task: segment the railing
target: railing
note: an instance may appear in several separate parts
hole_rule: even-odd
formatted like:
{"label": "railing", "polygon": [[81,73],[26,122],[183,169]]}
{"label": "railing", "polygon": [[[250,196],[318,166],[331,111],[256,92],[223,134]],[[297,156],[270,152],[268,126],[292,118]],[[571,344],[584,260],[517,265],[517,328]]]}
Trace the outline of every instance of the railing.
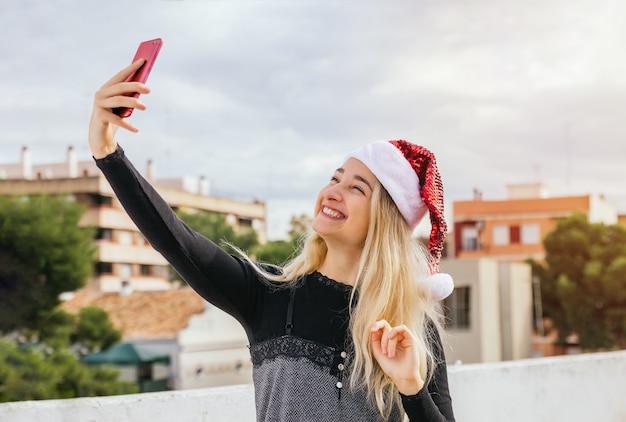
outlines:
{"label": "railing", "polygon": [[[561,422],[588,422],[592,421],[615,422],[626,422],[626,351],[532,359],[484,364],[457,365],[449,367],[449,381],[457,420],[461,422]],[[0,421],[23,422],[39,421],[54,422],[94,421],[107,422],[226,421],[254,421],[254,393],[251,385],[175,391],[104,397],[22,402],[0,404]]]}

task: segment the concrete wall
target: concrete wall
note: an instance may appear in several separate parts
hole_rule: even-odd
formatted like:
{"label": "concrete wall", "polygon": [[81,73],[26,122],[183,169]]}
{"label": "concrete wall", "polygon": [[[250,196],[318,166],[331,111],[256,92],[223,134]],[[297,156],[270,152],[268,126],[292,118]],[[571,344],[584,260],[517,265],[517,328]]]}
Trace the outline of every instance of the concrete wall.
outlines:
{"label": "concrete wall", "polygon": [[602,222],[606,224],[616,224],[618,221],[618,215],[617,211],[614,206],[606,202],[604,196],[590,195],[590,199],[589,216],[588,214],[589,221],[593,223]]}
{"label": "concrete wall", "polygon": [[450,368],[450,386],[457,420],[464,422],[482,421],[535,422],[585,422],[589,421],[622,422],[626,420],[626,351],[531,359],[497,363],[466,365]]}
{"label": "concrete wall", "polygon": [[214,306],[207,304],[204,313],[195,315],[191,318],[187,327],[178,333],[178,359],[179,370],[175,385],[177,389],[192,389],[252,383],[252,367],[246,334],[241,325],[232,317]]}
{"label": "concrete wall", "polygon": [[[449,367],[450,386],[456,418],[460,422],[560,422],[587,422],[591,421],[622,422],[626,420],[626,351],[533,359],[497,363],[461,365]],[[250,384],[228,387],[93,398],[22,402],[0,404],[0,420],[15,422],[45,421],[50,422],[117,422],[224,421],[254,421],[254,393]]]}
{"label": "concrete wall", "polygon": [[500,263],[494,259],[481,258],[477,259],[465,259],[443,260],[441,264],[441,271],[449,274],[454,278],[455,288],[470,287],[470,329],[450,328],[444,338],[447,362],[479,363],[494,362],[505,360],[531,358],[532,310],[532,280],[530,268],[526,263]]}
{"label": "concrete wall", "polygon": [[[497,362],[502,360],[502,322],[500,317],[501,299],[500,287],[501,283],[500,279],[499,268],[497,261],[483,258],[475,261],[478,267],[477,281],[478,281],[477,289],[472,294],[471,301],[472,312],[478,314],[478,318],[471,323],[477,325],[479,332],[479,343],[481,359],[478,361],[470,361],[472,363]],[[466,363],[471,363],[461,358],[460,360]],[[459,352],[462,353],[462,347]]]}
{"label": "concrete wall", "polygon": [[502,327],[502,360],[511,360],[522,359],[531,357],[532,349],[531,339],[532,335],[532,276],[530,266],[524,263],[499,263],[500,291],[500,319]]}

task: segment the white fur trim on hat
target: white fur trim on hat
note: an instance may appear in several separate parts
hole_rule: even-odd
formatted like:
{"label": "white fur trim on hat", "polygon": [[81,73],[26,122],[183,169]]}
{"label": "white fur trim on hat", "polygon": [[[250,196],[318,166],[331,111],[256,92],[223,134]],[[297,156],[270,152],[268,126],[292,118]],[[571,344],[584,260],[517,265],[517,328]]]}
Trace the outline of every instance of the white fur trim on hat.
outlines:
{"label": "white fur trim on hat", "polygon": [[449,274],[441,273],[431,274],[430,276],[420,280],[420,283],[422,287],[427,294],[429,298],[435,301],[439,301],[444,299],[450,295],[454,289],[454,283],[452,278]]}
{"label": "white fur trim on hat", "polygon": [[350,152],[346,155],[346,159],[353,157],[364,163],[377,178],[390,195],[412,231],[418,225],[428,210],[421,197],[420,188],[420,182],[415,170],[407,160],[400,150],[388,141],[377,141]]}

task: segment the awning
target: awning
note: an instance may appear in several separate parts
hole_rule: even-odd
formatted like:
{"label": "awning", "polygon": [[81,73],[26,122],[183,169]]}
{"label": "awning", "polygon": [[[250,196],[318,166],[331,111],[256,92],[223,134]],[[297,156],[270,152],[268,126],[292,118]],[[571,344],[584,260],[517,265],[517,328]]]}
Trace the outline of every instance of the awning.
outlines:
{"label": "awning", "polygon": [[123,343],[114,346],[107,350],[86,355],[81,361],[90,364],[103,364],[126,365],[138,365],[146,363],[159,363],[170,364],[170,359],[169,355],[146,349],[131,343]]}

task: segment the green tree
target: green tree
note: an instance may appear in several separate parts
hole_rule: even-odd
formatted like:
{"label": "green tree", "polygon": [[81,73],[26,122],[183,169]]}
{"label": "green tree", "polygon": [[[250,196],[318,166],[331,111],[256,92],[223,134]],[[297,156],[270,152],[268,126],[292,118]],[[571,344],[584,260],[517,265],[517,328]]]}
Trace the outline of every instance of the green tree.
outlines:
{"label": "green tree", "polygon": [[73,291],[83,287],[93,268],[94,255],[93,238],[94,233],[92,229],[79,228],[78,223],[85,210],[81,205],[64,197],[35,196],[31,197],[0,197],[0,310],[0,331],[8,331],[19,328],[37,328],[40,314],[50,311],[59,304],[59,294],[66,291]]}
{"label": "green tree", "polygon": [[581,347],[592,350],[605,349],[617,347],[626,348],[626,228],[619,225],[607,225],[600,223],[589,223],[586,216],[580,212],[560,221],[555,230],[547,234],[543,242],[546,253],[545,263],[531,261],[535,276],[539,277],[541,284],[542,302],[545,315],[551,318],[562,342],[569,335],[574,333],[578,335]]}
{"label": "green tree", "polygon": [[92,270],[94,259],[93,230],[79,228],[78,223],[85,209],[67,197],[36,196],[32,197],[0,197],[0,332],[12,334],[8,337],[0,338],[0,401],[31,400],[131,393],[139,391],[134,383],[120,381],[118,371],[107,368],[93,368],[80,363],[75,350],[89,351],[108,347],[121,339],[121,333],[114,329],[105,311],[98,308],[83,308],[77,317],[59,309],[59,293],[73,291],[83,287]]}
{"label": "green tree", "polygon": [[180,219],[186,223],[189,227],[215,242],[223,249],[229,251],[233,250],[227,244],[231,244],[245,251],[249,250],[258,245],[258,238],[254,229],[243,229],[236,231],[233,226],[227,223],[225,217],[220,214],[211,212],[203,211],[192,213],[178,211],[177,214]]}
{"label": "green tree", "polygon": [[108,349],[122,340],[122,333],[114,327],[107,312],[102,308],[91,306],[81,308],[77,316],[70,314],[57,307],[53,310],[42,315],[41,326],[38,332],[39,336],[38,340],[57,349],[70,347],[83,353]]}
{"label": "green tree", "polygon": [[292,241],[296,241],[300,238],[306,235],[312,223],[312,217],[307,214],[301,214],[298,216],[292,216],[290,220],[290,230],[288,231],[289,239]]}
{"label": "green tree", "polygon": [[279,240],[277,241],[270,241],[263,245],[259,245],[254,251],[254,257],[257,261],[277,265],[282,265],[294,254],[294,244],[290,241]]}
{"label": "green tree", "polygon": [[76,325],[76,329],[71,338],[74,343],[78,343],[83,347],[90,351],[99,350],[105,350],[121,341],[122,335],[120,331],[115,329],[106,311],[97,307],[90,306],[80,309]]}
{"label": "green tree", "polygon": [[41,344],[37,346],[19,346],[14,342],[4,339],[0,339],[0,402],[27,400],[57,399],[90,396],[98,396],[137,393],[139,389],[136,384],[119,380],[119,371],[104,367],[90,367],[82,364],[75,355],[66,349],[56,350]]}
{"label": "green tree", "polygon": [[288,232],[289,240],[282,240],[272,241],[265,244],[257,246],[254,250],[254,256],[259,261],[276,265],[281,265],[287,262],[297,252],[301,245],[300,245],[308,231],[311,225],[312,219],[308,214],[302,214],[298,216],[292,216],[290,220],[290,228]]}

